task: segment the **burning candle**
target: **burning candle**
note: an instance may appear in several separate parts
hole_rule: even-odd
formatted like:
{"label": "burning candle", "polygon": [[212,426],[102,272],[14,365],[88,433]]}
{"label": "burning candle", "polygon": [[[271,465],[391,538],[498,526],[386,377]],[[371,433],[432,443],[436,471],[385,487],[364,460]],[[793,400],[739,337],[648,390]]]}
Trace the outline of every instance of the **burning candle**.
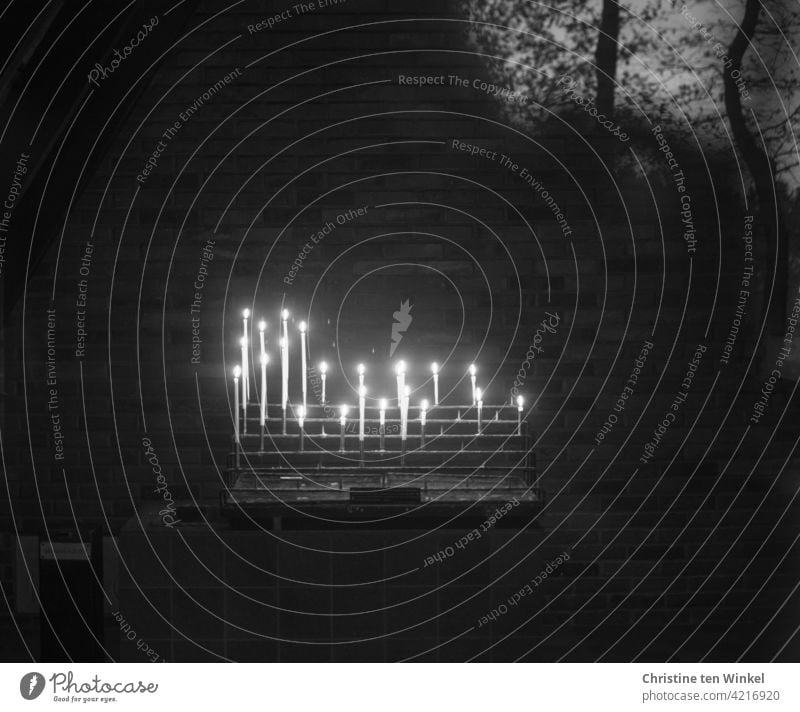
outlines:
{"label": "burning candle", "polygon": [[365,401],[367,390],[363,385],[359,387],[359,439],[363,445],[364,440],[365,420]]}
{"label": "burning candle", "polygon": [[282,324],[282,386],[283,384],[282,403],[285,411],[288,400],[289,361],[288,358],[289,347],[288,330],[288,320],[289,314],[288,310],[284,309],[281,314]]}
{"label": "burning candle", "polygon": [[307,402],[307,326],[306,322],[300,322],[299,327],[301,338],[301,362],[302,384],[302,402],[304,408]]}
{"label": "burning candle", "polygon": [[359,389],[364,386],[365,366],[362,362],[357,366],[357,370],[359,381]]}
{"label": "burning candle", "polygon": [[[247,422],[246,418],[247,412],[247,374],[243,367],[241,370],[241,407],[243,415],[243,429],[246,434]],[[246,337],[242,337],[240,341],[241,347],[242,362],[245,363],[247,355],[247,342]]]}
{"label": "burning candle", "polygon": [[340,408],[340,452],[345,452],[345,433],[346,419],[349,409],[347,405],[343,404]]}
{"label": "burning candle", "polygon": [[262,355],[266,352],[265,345],[265,333],[267,326],[267,321],[261,320],[258,325],[259,334],[260,342],[260,354]]}
{"label": "burning candle", "polygon": [[267,411],[267,367],[269,360],[268,354],[262,353],[260,358],[261,368],[261,396],[260,423],[262,430],[264,429]]}
{"label": "burning candle", "polygon": [[249,359],[247,350],[248,342],[248,320],[251,313],[247,308],[242,311],[243,321],[243,349],[242,364],[244,396],[245,402],[249,400]]}
{"label": "burning candle", "polygon": [[517,398],[518,423],[517,435],[521,435],[521,427],[522,415],[524,400],[522,395],[518,395]]}
{"label": "burning candle", "polygon": [[242,371],[240,366],[236,365],[233,370],[235,399],[235,406],[234,410],[235,422],[234,440],[237,446],[237,459],[238,457],[238,446],[240,442],[239,410],[239,380]]}
{"label": "burning candle", "polygon": [[396,365],[395,369],[397,376],[397,383],[398,405],[401,409],[404,396],[406,366],[405,362],[401,360]]}
{"label": "burning candle", "polygon": [[379,404],[379,425],[380,445],[379,447],[381,451],[384,451],[385,437],[385,415],[386,411],[387,403],[386,399],[380,399]]}
{"label": "burning candle", "polygon": [[323,361],[319,366],[319,370],[321,374],[321,404],[324,405],[326,401],[326,376],[328,368],[327,363]]}
{"label": "burning candle", "polygon": [[477,370],[475,364],[470,364],[469,371],[471,380],[472,392],[472,404],[475,405],[477,400],[476,395],[476,376]]}
{"label": "burning candle", "polygon": [[477,431],[480,436],[482,427],[481,422],[483,402],[482,397],[482,392],[480,388],[476,388],[477,414]]}
{"label": "burning candle", "polygon": [[429,405],[428,401],[424,399],[420,405],[420,412],[419,416],[420,420],[421,436],[421,445],[425,445],[425,431],[427,411]]}
{"label": "burning candle", "polygon": [[288,366],[286,356],[288,350],[287,347],[287,342],[285,337],[281,337],[279,342],[281,357],[281,377],[282,381],[281,404],[282,409],[285,410],[288,402]]}
{"label": "burning candle", "polygon": [[439,367],[438,363],[434,362],[431,367],[433,375],[434,389],[434,405],[438,405],[439,401]]}
{"label": "burning candle", "polygon": [[404,386],[403,396],[401,404],[401,438],[404,442],[407,438],[407,431],[408,411],[410,391],[410,386]]}

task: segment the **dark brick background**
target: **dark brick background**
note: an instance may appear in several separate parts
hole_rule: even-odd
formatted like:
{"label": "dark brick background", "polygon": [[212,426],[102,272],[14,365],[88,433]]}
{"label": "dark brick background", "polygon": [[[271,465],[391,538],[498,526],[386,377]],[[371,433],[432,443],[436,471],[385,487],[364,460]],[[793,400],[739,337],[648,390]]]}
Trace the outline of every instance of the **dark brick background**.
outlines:
{"label": "dark brick background", "polygon": [[[312,358],[335,363],[337,350],[351,377],[357,359],[370,363],[370,383],[390,394],[389,344],[393,314],[402,299],[412,299],[414,320],[398,353],[417,364],[411,381],[421,383],[424,365],[453,349],[442,378],[447,387],[474,359],[493,402],[505,398],[545,310],[563,317],[557,335],[548,335],[523,392],[537,401],[531,416],[543,485],[552,499],[541,520],[548,540],[530,576],[550,555],[575,545],[572,561],[551,592],[562,592],[547,628],[566,620],[562,635],[548,650],[560,656],[618,605],[583,650],[584,658],[600,654],[636,621],[642,621],[610,656],[628,657],[656,632],[665,631],[655,655],[668,656],[692,631],[699,630],[680,656],[698,658],[724,635],[711,657],[736,657],[765,625],[749,657],[769,657],[779,652],[774,633],[797,616],[786,567],[796,560],[797,508],[782,516],[797,488],[792,384],[782,384],[760,425],[745,430],[763,375],[747,366],[757,323],[751,314],[729,366],[719,366],[720,349],[731,322],[741,266],[742,204],[723,182],[711,183],[696,156],[684,154],[700,241],[691,283],[674,190],[656,161],[648,184],[633,165],[620,170],[615,184],[604,162],[622,154],[614,139],[564,130],[528,136],[504,124],[497,103],[473,88],[398,87],[398,74],[452,74],[489,79],[482,60],[468,52],[465,27],[450,3],[347,1],[249,36],[246,26],[283,8],[278,3],[201,3],[192,32],[163,63],[66,221],[62,240],[38,269],[7,333],[4,461],[17,529],[32,532],[75,526],[101,524],[114,533],[153,499],[154,478],[140,440],[151,437],[174,497],[215,504],[231,430],[229,386],[224,375],[238,359],[239,310],[249,303],[275,327],[282,298],[295,315],[309,313]],[[567,215],[574,236],[567,240],[531,187],[497,163],[454,151],[447,143],[456,138],[506,153],[543,182]],[[55,283],[59,407],[65,427],[65,462],[56,463],[46,407],[46,314]],[[688,399],[652,463],[637,468],[637,458],[669,406],[698,342],[709,347]],[[199,95],[238,66],[243,71],[181,127],[138,192],[136,177],[162,134]],[[645,338],[655,342],[640,385],[612,435],[593,451],[595,434],[612,408]],[[203,243],[217,240],[202,303],[202,364],[192,366],[190,306]],[[74,358],[77,283],[83,246],[91,237],[94,249],[88,285],[86,358]],[[367,216],[338,227],[315,248],[290,287],[282,282],[305,239],[337,214],[369,205]],[[337,400],[349,392],[336,366],[329,387]],[[3,559],[4,583],[12,570]]]}

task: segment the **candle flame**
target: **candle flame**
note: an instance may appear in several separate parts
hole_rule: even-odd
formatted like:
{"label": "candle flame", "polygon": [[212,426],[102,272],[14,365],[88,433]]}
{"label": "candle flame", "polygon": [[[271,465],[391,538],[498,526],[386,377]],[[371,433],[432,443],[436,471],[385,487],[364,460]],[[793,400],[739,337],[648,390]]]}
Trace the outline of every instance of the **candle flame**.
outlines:
{"label": "candle flame", "polygon": [[404,395],[408,398],[410,394],[410,386],[406,385],[404,389]]}
{"label": "candle flame", "polygon": [[406,366],[405,361],[400,360],[397,364],[395,368],[397,374],[404,374],[406,371]]}
{"label": "candle flame", "polygon": [[359,375],[363,375],[365,372],[365,366],[363,363],[359,363],[357,367],[357,371]]}
{"label": "candle flame", "polygon": [[349,406],[345,404],[344,404],[340,406],[340,413],[342,418],[346,417],[349,411]]}
{"label": "candle flame", "polygon": [[299,328],[300,332],[302,333],[306,332],[307,328],[307,325],[305,321],[301,322],[300,321]]}
{"label": "candle flame", "polygon": [[245,308],[242,313],[244,319],[248,319],[249,318],[251,313],[249,309],[250,308]]}
{"label": "candle flame", "polygon": [[482,391],[480,387],[476,388],[476,400],[479,402],[483,401],[482,400]]}
{"label": "candle flame", "polygon": [[323,361],[324,362],[320,362],[319,369],[322,374],[326,374],[328,369],[328,367],[327,363]]}
{"label": "candle flame", "polygon": [[471,364],[469,368],[469,372],[471,376],[475,376],[477,371],[475,364]]}
{"label": "candle flame", "polygon": [[359,395],[362,399],[366,396],[367,392],[366,386],[362,386],[360,387],[359,388]]}
{"label": "candle flame", "polygon": [[233,374],[234,378],[238,379],[241,375],[241,368],[239,365],[235,366],[233,370]]}
{"label": "candle flame", "polygon": [[261,320],[258,325],[258,330],[263,333],[266,329],[267,325],[266,321],[262,320]]}
{"label": "candle flame", "polygon": [[379,402],[379,406],[380,410],[385,411],[387,407],[387,400],[382,398]]}
{"label": "candle flame", "polygon": [[429,403],[427,399],[423,399],[420,406],[422,411],[427,411],[428,407],[429,407]]}
{"label": "candle flame", "polygon": [[298,411],[298,417],[301,421],[305,418],[306,412],[306,410],[304,406],[299,406]]}
{"label": "candle flame", "polygon": [[523,406],[524,400],[523,396],[518,394],[517,399],[517,404],[519,409],[521,410]]}
{"label": "candle flame", "polygon": [[282,319],[284,320],[288,320],[289,316],[289,312],[288,309],[284,309],[282,312]]}
{"label": "candle flame", "polygon": [[438,374],[439,371],[439,367],[438,363],[434,362],[433,364],[432,362],[431,369],[433,374]]}

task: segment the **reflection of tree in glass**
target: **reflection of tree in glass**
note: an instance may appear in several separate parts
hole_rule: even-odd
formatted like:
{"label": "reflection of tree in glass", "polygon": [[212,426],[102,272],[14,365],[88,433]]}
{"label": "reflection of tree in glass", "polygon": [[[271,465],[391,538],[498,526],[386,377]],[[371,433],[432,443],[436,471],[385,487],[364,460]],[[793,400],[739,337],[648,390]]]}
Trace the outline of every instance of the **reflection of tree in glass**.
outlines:
{"label": "reflection of tree in glass", "polygon": [[[757,212],[757,234],[763,250],[764,277],[770,279],[776,259],[779,265],[769,325],[776,334],[784,325],[788,236],[796,221],[789,218],[799,212],[800,164],[793,124],[800,116],[800,65],[795,48],[800,40],[800,5],[790,0],[700,0],[686,4],[670,0],[640,0],[619,4],[611,0],[552,0],[546,3],[529,0],[468,0],[467,11],[472,22],[471,39],[477,50],[492,56],[489,66],[496,82],[526,95],[528,102],[503,105],[508,119],[545,133],[561,117],[580,127],[583,134],[604,130],[586,120],[586,111],[561,89],[565,74],[575,79],[575,86],[600,112],[613,117],[638,141],[637,153],[653,150],[651,127],[660,123],[671,144],[715,164],[730,165],[729,175],[739,183],[730,189],[747,195],[750,212]],[[648,170],[656,170],[661,163],[649,160]]]}

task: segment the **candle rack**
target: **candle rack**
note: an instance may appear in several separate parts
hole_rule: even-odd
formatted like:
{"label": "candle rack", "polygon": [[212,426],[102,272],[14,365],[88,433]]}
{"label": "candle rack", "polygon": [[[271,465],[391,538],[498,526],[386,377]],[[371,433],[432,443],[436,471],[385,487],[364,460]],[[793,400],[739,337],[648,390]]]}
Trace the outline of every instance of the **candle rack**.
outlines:
{"label": "candle rack", "polygon": [[[421,419],[415,406],[408,411],[406,439],[401,436],[401,412],[397,407],[386,411],[382,426],[379,406],[365,405],[362,436],[358,408],[351,410],[342,427],[340,409],[309,403],[305,407],[288,405],[286,421],[281,403],[270,403],[265,410],[265,427],[260,426],[260,405],[250,403],[246,409],[247,429],[241,428],[238,448],[235,444],[227,463],[227,488],[223,493],[222,506],[230,512],[271,515],[303,512],[336,519],[368,519],[398,512],[413,512],[416,516],[457,514],[460,510],[491,508],[516,499],[515,513],[528,515],[541,507],[545,495],[537,485],[535,458],[527,422],[520,418],[517,404],[493,405],[479,404],[433,405]],[[302,432],[297,416],[304,413]]]}

